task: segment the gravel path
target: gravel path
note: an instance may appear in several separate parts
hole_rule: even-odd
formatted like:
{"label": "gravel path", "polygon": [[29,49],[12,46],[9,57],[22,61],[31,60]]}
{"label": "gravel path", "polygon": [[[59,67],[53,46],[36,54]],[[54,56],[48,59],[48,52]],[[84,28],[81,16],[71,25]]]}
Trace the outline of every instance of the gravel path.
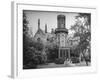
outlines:
{"label": "gravel path", "polygon": [[[84,62],[80,62],[82,63],[72,64],[73,63],[67,64],[60,64],[50,63],[43,65],[38,65],[37,68],[51,68],[64,67],[69,67],[82,66],[86,66],[86,63]],[[90,67],[90,62],[89,65]]]}

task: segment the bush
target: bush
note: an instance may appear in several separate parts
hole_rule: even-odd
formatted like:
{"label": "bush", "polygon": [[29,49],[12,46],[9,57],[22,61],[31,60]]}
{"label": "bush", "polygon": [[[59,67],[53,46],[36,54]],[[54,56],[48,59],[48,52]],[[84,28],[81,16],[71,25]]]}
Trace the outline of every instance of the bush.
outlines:
{"label": "bush", "polygon": [[64,59],[63,58],[59,58],[55,60],[55,63],[58,64],[64,64]]}
{"label": "bush", "polygon": [[28,63],[23,66],[23,69],[33,69],[37,68],[37,65],[45,63],[44,61],[43,61],[41,56],[34,56],[33,58],[28,61]]}
{"label": "bush", "polygon": [[37,65],[32,62],[31,60],[28,64],[23,66],[23,69],[33,69],[37,68]]}
{"label": "bush", "polygon": [[36,65],[45,63],[46,62],[42,59],[42,55],[38,55],[37,57],[36,55],[33,59],[34,64],[36,64]]}
{"label": "bush", "polygon": [[79,58],[75,57],[71,58],[72,63],[79,63]]}

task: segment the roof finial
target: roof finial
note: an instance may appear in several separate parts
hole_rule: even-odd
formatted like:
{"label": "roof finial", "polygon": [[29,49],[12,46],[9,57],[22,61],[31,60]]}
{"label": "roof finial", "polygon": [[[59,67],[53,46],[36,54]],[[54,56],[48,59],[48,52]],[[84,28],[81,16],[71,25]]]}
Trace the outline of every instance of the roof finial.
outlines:
{"label": "roof finial", "polygon": [[45,24],[45,33],[47,33],[47,24]]}
{"label": "roof finial", "polygon": [[38,19],[38,29],[40,29],[40,19]]}

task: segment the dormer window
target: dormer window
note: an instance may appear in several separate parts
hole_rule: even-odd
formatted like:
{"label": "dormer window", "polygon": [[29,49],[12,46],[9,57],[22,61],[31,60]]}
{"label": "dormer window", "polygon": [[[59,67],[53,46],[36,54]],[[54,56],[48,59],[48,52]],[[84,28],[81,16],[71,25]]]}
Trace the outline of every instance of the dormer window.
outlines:
{"label": "dormer window", "polygon": [[38,37],[37,40],[39,42],[42,40]]}

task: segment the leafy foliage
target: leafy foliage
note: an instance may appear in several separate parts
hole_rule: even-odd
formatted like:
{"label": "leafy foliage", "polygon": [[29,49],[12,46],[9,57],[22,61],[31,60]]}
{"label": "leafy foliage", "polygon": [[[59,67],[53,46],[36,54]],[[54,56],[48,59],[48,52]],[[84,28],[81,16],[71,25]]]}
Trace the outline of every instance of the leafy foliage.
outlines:
{"label": "leafy foliage", "polygon": [[28,23],[29,23],[27,19],[26,15],[23,10],[23,66],[24,64],[23,68],[25,69],[36,68],[38,64],[40,64],[44,63],[42,59],[42,52],[44,47],[42,43],[41,42],[37,42],[33,40],[34,39],[29,36],[29,32]]}
{"label": "leafy foliage", "polygon": [[57,45],[53,43],[48,43],[50,44],[46,45],[46,49],[47,57],[49,62],[54,62],[54,61],[58,56],[58,46]]}
{"label": "leafy foliage", "polygon": [[64,64],[65,59],[63,58],[57,58],[59,59],[55,59],[55,63],[58,64]]}
{"label": "leafy foliage", "polygon": [[[86,58],[87,57],[91,55],[90,53],[90,49],[91,35],[91,14],[84,13],[80,13],[77,17],[76,15],[76,20],[77,18],[76,24],[71,27],[72,28],[70,29],[75,31],[74,37],[78,37],[76,36],[80,37],[80,41],[78,47],[77,45],[76,51],[77,49],[79,54],[82,53],[84,57],[85,60]],[[86,55],[86,50],[88,50],[87,54],[89,55]]]}

